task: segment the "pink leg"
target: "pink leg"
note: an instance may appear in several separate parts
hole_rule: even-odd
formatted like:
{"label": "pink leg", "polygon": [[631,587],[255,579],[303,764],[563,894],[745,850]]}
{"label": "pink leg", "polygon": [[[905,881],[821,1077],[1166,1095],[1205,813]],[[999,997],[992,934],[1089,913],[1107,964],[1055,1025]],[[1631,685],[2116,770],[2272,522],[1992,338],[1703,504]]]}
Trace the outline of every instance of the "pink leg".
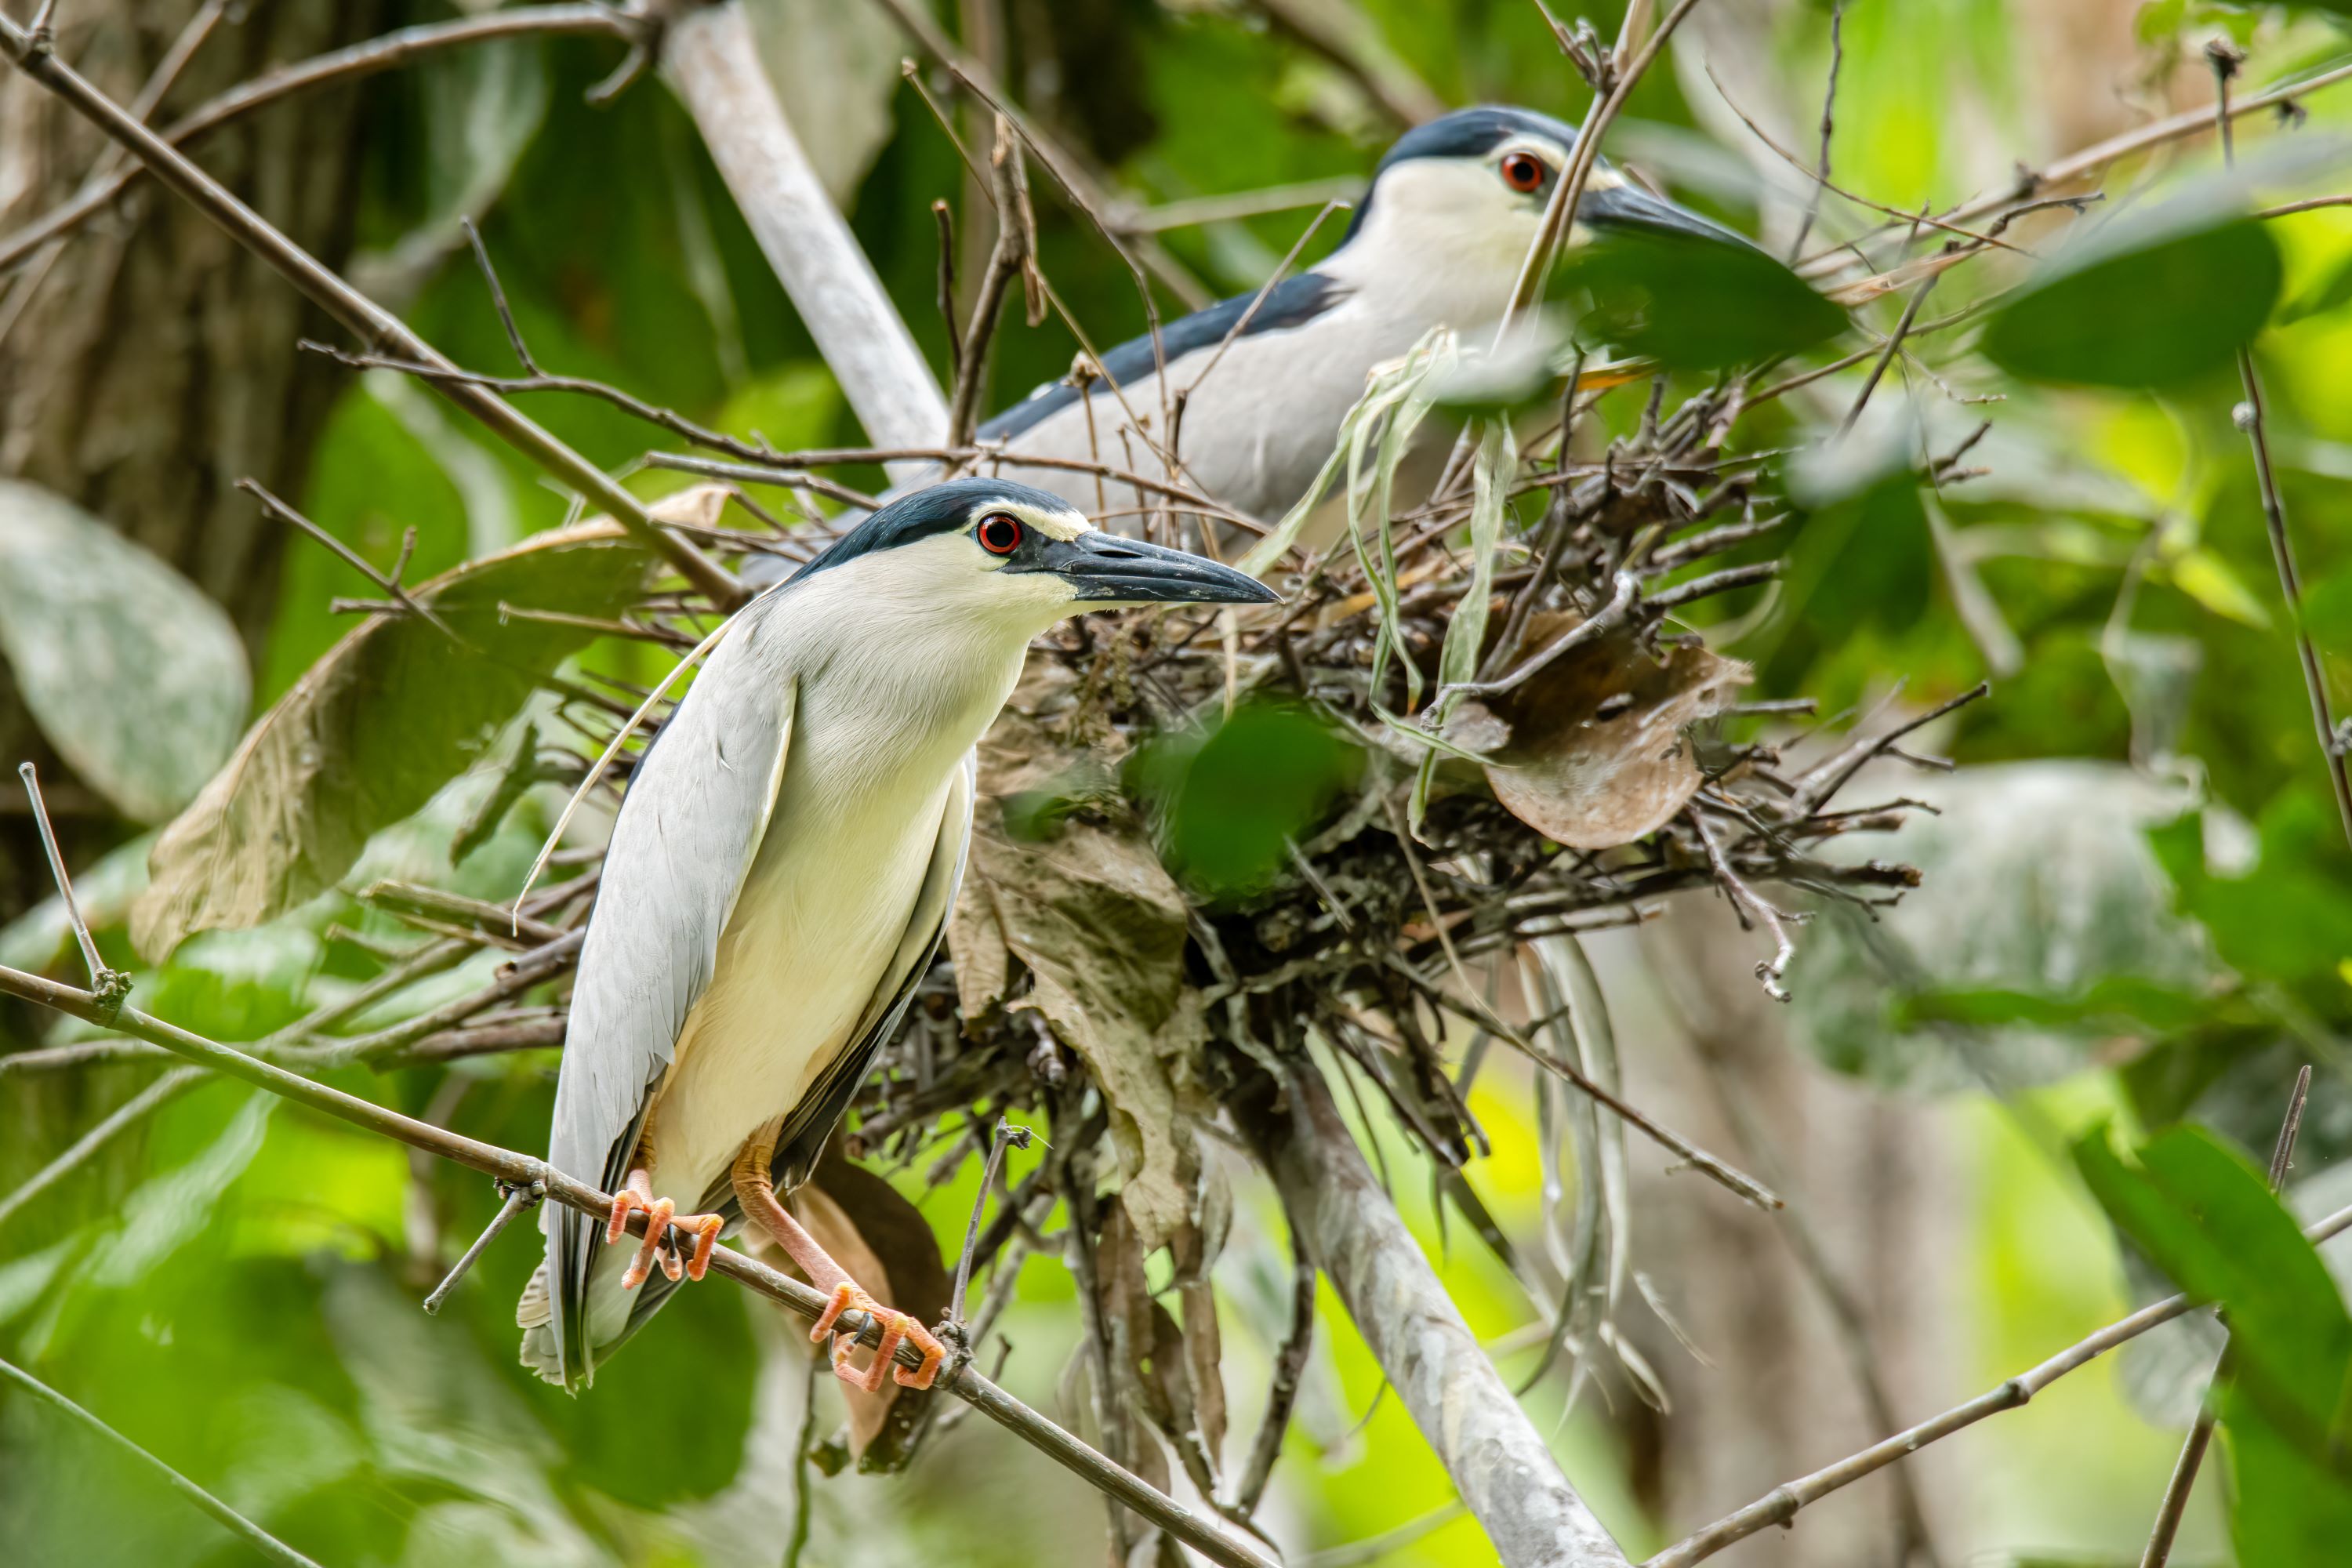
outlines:
{"label": "pink leg", "polygon": [[[627,1218],[632,1210],[644,1209],[647,1216],[645,1235],[636,1255],[623,1278],[624,1289],[634,1289],[646,1278],[656,1260],[673,1282],[685,1276],[698,1281],[702,1279],[724,1221],[720,1215],[676,1215],[673,1199],[653,1197],[649,1170],[641,1165],[632,1169],[624,1190],[614,1196],[607,1227],[607,1244],[617,1244],[626,1232]],[[690,1260],[682,1262],[667,1233],[673,1228],[693,1232],[698,1239]]]}
{"label": "pink leg", "polygon": [[[835,1374],[872,1394],[880,1390],[887,1372],[901,1385],[919,1390],[930,1388],[947,1352],[938,1339],[912,1318],[882,1306],[854,1281],[777,1200],[768,1163],[775,1133],[772,1125],[755,1133],[738,1158],[733,1168],[733,1187],[746,1215],[768,1231],[816,1288],[829,1294],[828,1305],[811,1331],[812,1341],[824,1341],[844,1310],[865,1310],[880,1326],[882,1338],[870,1363],[862,1373],[849,1363],[857,1342],[848,1334],[835,1337],[831,1359]],[[892,1364],[900,1342],[913,1343],[923,1355],[922,1366],[912,1372]]]}

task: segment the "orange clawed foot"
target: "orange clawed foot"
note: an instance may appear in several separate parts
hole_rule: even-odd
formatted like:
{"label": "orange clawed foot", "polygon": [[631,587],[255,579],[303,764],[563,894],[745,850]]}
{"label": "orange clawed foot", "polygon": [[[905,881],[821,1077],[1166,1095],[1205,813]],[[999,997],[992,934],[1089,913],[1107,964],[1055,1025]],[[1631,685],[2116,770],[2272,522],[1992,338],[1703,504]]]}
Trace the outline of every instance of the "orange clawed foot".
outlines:
{"label": "orange clawed foot", "polygon": [[[703,1278],[725,1221],[717,1214],[676,1215],[672,1199],[651,1197],[649,1180],[639,1171],[632,1173],[628,1185],[614,1198],[606,1232],[607,1244],[618,1243],[625,1234],[628,1216],[633,1210],[643,1209],[648,1215],[643,1240],[622,1281],[624,1289],[634,1289],[646,1279],[657,1260],[667,1278],[675,1282],[682,1277],[698,1281]],[[671,1230],[694,1233],[696,1239],[690,1257],[682,1262]]]}
{"label": "orange clawed foot", "polygon": [[[824,1341],[843,1311],[856,1310],[870,1314],[881,1328],[881,1339],[867,1367],[861,1372],[849,1364],[858,1341],[846,1333],[835,1338],[832,1354],[833,1369],[838,1376],[868,1393],[879,1393],[887,1368],[899,1385],[917,1390],[929,1389],[945,1357],[945,1348],[932,1333],[911,1317],[881,1306],[852,1281],[844,1280],[835,1289],[826,1309],[812,1329],[812,1341]],[[901,1342],[913,1344],[923,1355],[921,1366],[912,1372],[893,1363]]]}

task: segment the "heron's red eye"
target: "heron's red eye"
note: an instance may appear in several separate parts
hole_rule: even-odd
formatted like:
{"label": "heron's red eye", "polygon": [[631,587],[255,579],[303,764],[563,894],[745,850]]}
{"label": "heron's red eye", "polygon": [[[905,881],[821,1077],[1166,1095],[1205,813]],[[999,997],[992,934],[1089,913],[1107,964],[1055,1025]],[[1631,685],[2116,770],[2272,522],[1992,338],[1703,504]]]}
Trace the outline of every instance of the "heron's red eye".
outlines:
{"label": "heron's red eye", "polygon": [[1516,152],[1505,156],[1500,164],[1500,173],[1506,184],[1514,190],[1525,194],[1534,193],[1542,186],[1548,169],[1542,160],[1530,153]]}
{"label": "heron's red eye", "polygon": [[1018,548],[1024,538],[1024,528],[1020,521],[1009,514],[1000,512],[990,514],[982,519],[976,531],[976,538],[984,550],[1000,556],[1009,555]]}

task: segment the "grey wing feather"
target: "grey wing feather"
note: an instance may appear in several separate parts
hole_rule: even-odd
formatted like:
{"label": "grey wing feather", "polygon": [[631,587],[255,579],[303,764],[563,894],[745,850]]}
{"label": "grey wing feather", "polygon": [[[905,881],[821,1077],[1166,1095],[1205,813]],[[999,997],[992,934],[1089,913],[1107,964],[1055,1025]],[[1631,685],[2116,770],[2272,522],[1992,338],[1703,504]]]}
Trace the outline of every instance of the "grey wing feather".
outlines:
{"label": "grey wing feather", "polygon": [[[650,1089],[667,1071],[686,1017],[712,978],[719,943],[770,821],[788,752],[797,689],[753,655],[751,621],[770,612],[773,595],[747,607],[639,763],[614,826],[574,988],[554,1112],[550,1158],[555,1168],[613,1191],[624,1180]],[[565,1210],[550,1216],[548,1290],[557,1360],[567,1386],[586,1382],[593,1367],[585,1329],[586,1283],[594,1257],[596,1222]]]}
{"label": "grey wing feather", "polygon": [[[863,1014],[851,1042],[804,1094],[779,1132],[772,1169],[778,1189],[788,1193],[805,1180],[883,1046],[893,1037],[935,956],[956,902],[967,860],[976,792],[976,762],[970,754],[950,782],[929,866],[893,959]],[[657,1270],[641,1285],[622,1334],[603,1351],[607,1354],[649,1320],[677,1286]],[[703,1195],[697,1209],[724,1215],[731,1227],[741,1216],[730,1177],[721,1175]]]}

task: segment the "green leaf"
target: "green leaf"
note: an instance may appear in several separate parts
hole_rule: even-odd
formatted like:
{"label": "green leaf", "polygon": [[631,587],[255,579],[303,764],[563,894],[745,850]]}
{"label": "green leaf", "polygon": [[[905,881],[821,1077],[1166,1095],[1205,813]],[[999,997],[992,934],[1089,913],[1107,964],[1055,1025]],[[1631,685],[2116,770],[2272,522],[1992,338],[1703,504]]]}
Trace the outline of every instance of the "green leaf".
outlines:
{"label": "green leaf", "polygon": [[0,479],[0,647],[32,717],[78,776],[126,815],[143,823],[162,820],[188,802],[229,753],[250,701],[250,680],[241,639],[225,612],[170,566],[60,497],[29,484]]}
{"label": "green leaf", "polygon": [[1673,368],[1706,371],[1801,351],[1834,336],[1847,326],[1845,313],[1772,258],[1752,247],[1677,236],[1624,233],[1608,235],[1575,250],[1559,269],[1559,286],[1586,290],[1592,303],[1579,336],[1654,358]]}
{"label": "green leaf", "polygon": [[607,521],[540,535],[513,550],[460,568],[415,589],[466,644],[414,616],[377,615],[344,638],[254,727],[229,763],[163,835],[151,858],[152,884],[132,908],[132,940],[142,954],[159,959],[197,931],[251,928],[281,913],[335,883],[374,832],[414,813],[481,751],[557,662],[588,644],[593,634],[580,627],[501,615],[500,605],[608,618],[635,601],[648,572],[649,552]]}
{"label": "green leaf", "polygon": [[2221,1405],[2241,1493],[2233,1524],[2241,1562],[2281,1568],[2315,1568],[2339,1561],[2347,1521],[2352,1521],[2352,1483],[2322,1455],[2341,1449],[2347,1382],[2352,1382],[2352,1319],[2326,1265],[2250,1159],[2201,1128],[2170,1128],[2140,1148],[2136,1167],[2119,1157],[2105,1127],[2076,1144],[2075,1157],[2085,1180],[2119,1228],[2191,1297],[2221,1306],[2231,1329],[2232,1373]]}
{"label": "green leaf", "polygon": [[1160,807],[1169,863],[1187,882],[1214,896],[1244,893],[1263,887],[1286,861],[1289,845],[1316,821],[1349,779],[1360,760],[1353,750],[1311,712],[1289,703],[1252,700],[1203,737],[1163,736],[1145,746],[1132,764],[1135,782]]}
{"label": "green leaf", "polygon": [[1987,357],[2011,373],[2031,380],[2118,387],[2167,386],[2223,369],[2267,321],[2282,283],[2282,264],[2275,240],[2262,222],[2209,200],[2188,197],[2149,214],[2117,220],[2041,272],[1990,316],[1980,341]]}
{"label": "green leaf", "polygon": [[2332,806],[2312,790],[2291,788],[2282,791],[2265,809],[2259,823],[2260,854],[2254,866],[2241,875],[2219,876],[2207,870],[2200,818],[2193,816],[2149,838],[2177,891],[2176,903],[2204,926],[2220,958],[2241,975],[2302,988],[2306,995],[2330,994],[2341,984],[2337,965],[2352,954],[2352,897],[2346,892],[2343,849]]}

